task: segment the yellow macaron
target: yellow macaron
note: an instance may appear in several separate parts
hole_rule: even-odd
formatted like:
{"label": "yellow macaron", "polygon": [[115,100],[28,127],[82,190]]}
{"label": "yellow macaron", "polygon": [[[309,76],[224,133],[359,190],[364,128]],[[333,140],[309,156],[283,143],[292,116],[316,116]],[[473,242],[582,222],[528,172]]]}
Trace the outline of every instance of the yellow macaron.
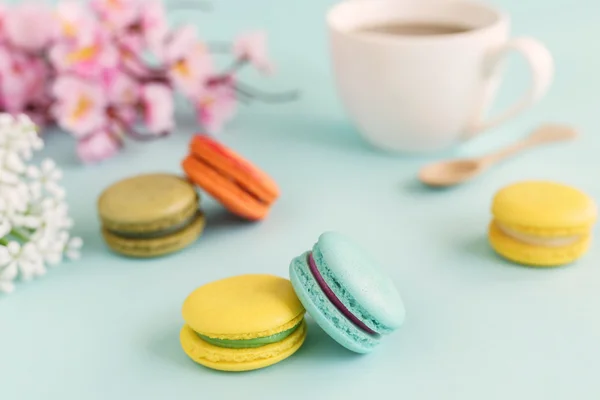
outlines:
{"label": "yellow macaron", "polygon": [[180,333],[180,342],[185,353],[194,361],[209,368],[225,371],[246,371],[267,367],[288,358],[300,348],[306,338],[305,310],[295,293],[290,281],[277,276],[260,274],[252,274],[225,278],[200,287],[186,298],[182,308],[183,317],[186,323]]}
{"label": "yellow macaron", "polygon": [[525,181],[510,185],[500,190],[494,197],[492,207],[493,220],[489,228],[489,240],[492,247],[496,252],[507,259],[520,264],[543,267],[559,266],[574,262],[586,253],[591,242],[592,230],[597,218],[597,207],[593,199],[580,190],[564,184],[547,181]]}

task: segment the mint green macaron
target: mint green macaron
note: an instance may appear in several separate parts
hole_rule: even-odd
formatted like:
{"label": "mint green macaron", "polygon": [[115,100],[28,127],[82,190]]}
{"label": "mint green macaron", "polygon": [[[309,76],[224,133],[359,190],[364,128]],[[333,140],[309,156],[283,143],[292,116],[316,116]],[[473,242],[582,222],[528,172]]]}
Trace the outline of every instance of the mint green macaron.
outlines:
{"label": "mint green macaron", "polygon": [[293,259],[290,265],[290,279],[298,297],[308,313],[338,343],[350,350],[359,353],[370,353],[381,341],[382,337],[390,334],[402,326],[405,319],[405,305],[394,283],[383,267],[377,262],[373,256],[352,240],[339,233],[327,232],[321,235],[312,249]]}

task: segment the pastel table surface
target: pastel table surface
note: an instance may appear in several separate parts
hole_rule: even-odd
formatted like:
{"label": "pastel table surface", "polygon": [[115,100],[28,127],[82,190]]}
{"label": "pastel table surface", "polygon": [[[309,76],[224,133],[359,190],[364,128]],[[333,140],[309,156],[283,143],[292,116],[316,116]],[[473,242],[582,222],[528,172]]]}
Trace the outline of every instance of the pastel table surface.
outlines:
{"label": "pastel table surface", "polygon": [[[500,399],[598,399],[600,395],[600,252],[597,244],[575,266],[546,270],[516,267],[493,255],[486,238],[492,196],[500,187],[522,179],[550,179],[572,184],[600,200],[600,45],[600,3],[595,0],[496,0],[497,4],[512,13],[515,33],[533,35],[547,43],[556,58],[556,80],[548,97],[527,114],[454,150],[426,157],[381,155],[364,144],[343,112],[333,86],[323,18],[332,1],[219,0],[211,13],[177,13],[173,18],[193,21],[207,40],[226,40],[241,31],[264,27],[270,35],[272,54],[278,66],[278,75],[266,79],[248,71],[244,79],[265,90],[301,89],[302,97],[292,104],[245,106],[220,139],[270,173],[281,186],[282,195],[266,221],[257,224],[239,223],[204,195],[207,229],[195,245],[171,257],[152,260],[130,260],[111,254],[101,240],[95,206],[97,197],[106,186],[126,176],[152,171],[179,172],[190,136],[197,130],[188,108],[181,108],[177,133],[161,142],[129,146],[125,152],[101,165],[84,167],[76,161],[72,139],[63,133],[48,133],[45,153],[63,166],[75,230],[86,242],[81,262],[60,265],[35,282],[19,285],[15,293],[0,299],[0,398],[8,400],[207,399],[363,399],[367,398],[491,400]],[[353,237],[374,253],[390,271],[407,304],[406,324],[370,355],[351,354],[324,334],[310,318],[307,342],[294,356],[271,368],[243,374],[218,373],[190,362],[179,346],[178,334],[182,324],[181,305],[188,294],[204,283],[232,275],[253,272],[286,275],[291,258],[310,248],[321,232],[334,229]],[[501,165],[470,184],[445,191],[424,190],[414,179],[423,163],[453,156],[477,155],[521,137],[539,123],[548,121],[573,123],[583,133],[580,141],[541,148]],[[521,93],[527,81],[524,63],[515,56],[498,103],[499,108]]]}

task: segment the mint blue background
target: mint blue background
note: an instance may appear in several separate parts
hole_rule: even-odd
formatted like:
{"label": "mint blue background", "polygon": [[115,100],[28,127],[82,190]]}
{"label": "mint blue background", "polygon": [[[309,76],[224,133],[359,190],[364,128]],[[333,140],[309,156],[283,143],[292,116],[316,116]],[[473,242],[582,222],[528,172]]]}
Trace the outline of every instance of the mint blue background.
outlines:
{"label": "mint blue background", "polygon": [[[17,292],[0,299],[0,398],[4,400],[213,399],[362,399],[366,398],[488,400],[503,399],[586,400],[600,397],[600,253],[596,245],[575,265],[550,271],[513,266],[492,254],[486,241],[490,201],[496,189],[522,179],[551,179],[571,184],[599,199],[600,143],[600,4],[596,0],[494,1],[513,15],[515,34],[532,34],[546,43],[556,57],[556,80],[549,95],[533,111],[451,152],[424,157],[389,157],[366,147],[342,111],[332,84],[323,17],[334,1],[218,0],[212,13],[178,13],[173,17],[194,22],[207,40],[224,40],[250,28],[267,28],[279,74],[269,80],[247,72],[246,80],[269,90],[301,89],[301,100],[287,105],[255,105],[243,109],[220,139],[261,166],[279,182],[283,193],[268,219],[258,224],[240,224],[205,195],[202,204],[209,218],[205,234],[194,246],[172,257],[147,261],[131,261],[109,254],[100,237],[94,204],[99,193],[116,180],[138,173],[157,171],[180,173],[179,163],[196,128],[187,108],[181,108],[177,133],[165,141],[128,147],[125,153],[98,166],[79,166],[74,154],[74,141],[63,133],[48,133],[45,153],[62,165],[76,229],[86,242],[82,262],[61,265],[39,281],[19,285]],[[293,357],[271,368],[244,374],[218,373],[193,364],[181,351],[178,341],[181,302],[196,286],[234,274],[261,272],[286,276],[290,259],[311,247],[320,232],[335,229],[357,239],[386,265],[406,301],[407,319],[403,329],[384,340],[376,352],[365,356],[353,355],[326,336],[311,320],[307,342]],[[428,191],[415,182],[415,174],[424,163],[447,157],[477,155],[520,138],[539,123],[549,121],[569,122],[580,128],[583,136],[578,142],[539,149],[501,165],[471,184],[446,191]],[[499,108],[521,93],[527,81],[522,61],[514,58],[498,104]]]}

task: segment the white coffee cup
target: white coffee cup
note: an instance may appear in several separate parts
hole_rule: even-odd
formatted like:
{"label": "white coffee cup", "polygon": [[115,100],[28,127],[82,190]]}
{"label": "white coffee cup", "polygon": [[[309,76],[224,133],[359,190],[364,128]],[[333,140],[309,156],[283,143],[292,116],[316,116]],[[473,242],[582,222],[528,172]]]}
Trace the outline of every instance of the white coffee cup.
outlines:
{"label": "white coffee cup", "polygon": [[[527,37],[509,38],[510,23],[507,15],[486,4],[457,0],[353,0],[339,3],[330,10],[327,17],[335,81],[342,102],[351,118],[367,141],[379,148],[394,152],[426,152],[442,150],[498,125],[524,111],[544,96],[552,81],[554,69],[550,52],[537,40]],[[486,114],[492,103],[502,76],[502,59],[510,51],[519,52],[526,59],[531,71],[531,86],[521,99],[497,116],[487,118]],[[470,27],[466,32],[435,35],[397,35],[357,31],[362,27],[376,24],[417,22],[452,24]]]}

